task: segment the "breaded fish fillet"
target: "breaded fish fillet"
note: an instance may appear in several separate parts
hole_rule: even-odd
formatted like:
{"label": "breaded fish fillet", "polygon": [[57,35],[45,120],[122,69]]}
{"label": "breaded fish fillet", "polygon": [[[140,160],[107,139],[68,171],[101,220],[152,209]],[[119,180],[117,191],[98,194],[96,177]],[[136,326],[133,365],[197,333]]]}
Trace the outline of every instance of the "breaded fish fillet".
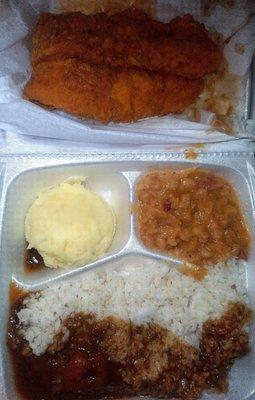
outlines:
{"label": "breaded fish fillet", "polygon": [[203,79],[192,80],[180,78],[167,74],[161,74],[132,69],[116,69],[106,66],[97,66],[75,59],[60,59],[41,63],[34,67],[31,79],[27,84],[24,91],[25,98],[45,105],[64,110],[79,116],[96,119],[105,122],[113,121],[129,122],[153,115],[164,115],[170,113],[180,113],[196,99],[203,89]]}
{"label": "breaded fish fillet", "polygon": [[173,36],[178,39],[188,39],[197,41],[201,40],[208,41],[208,32],[205,27],[204,24],[200,23],[193,18],[190,14],[187,14],[182,16],[178,16],[171,20],[168,24],[163,24],[167,26],[167,34]]}
{"label": "breaded fish fillet", "polygon": [[221,54],[216,45],[209,39],[208,34],[204,27],[189,16],[180,17],[167,24],[152,20],[145,14],[133,11],[127,11],[108,17],[104,14],[99,14],[86,16],[80,13],[71,13],[55,15],[51,14],[41,14],[34,35],[31,62],[33,66],[43,61],[74,57],[84,61],[99,65],[103,64],[111,66],[128,68],[135,67],[157,72],[170,73],[181,77],[197,79],[218,69],[221,59]]}
{"label": "breaded fish fillet", "polygon": [[[136,9],[128,9],[119,13],[109,16],[104,13],[101,13],[86,15],[80,12],[72,12],[59,14],[47,13],[40,14],[37,23],[34,34],[33,41],[35,46],[40,46],[44,41],[44,46],[55,37],[69,34],[74,31],[81,35],[86,33],[99,34],[121,35],[122,37],[128,34],[130,35],[148,37],[168,34],[172,29],[169,24],[166,24],[159,21],[153,20],[145,13]],[[195,21],[196,24],[200,24]]]}

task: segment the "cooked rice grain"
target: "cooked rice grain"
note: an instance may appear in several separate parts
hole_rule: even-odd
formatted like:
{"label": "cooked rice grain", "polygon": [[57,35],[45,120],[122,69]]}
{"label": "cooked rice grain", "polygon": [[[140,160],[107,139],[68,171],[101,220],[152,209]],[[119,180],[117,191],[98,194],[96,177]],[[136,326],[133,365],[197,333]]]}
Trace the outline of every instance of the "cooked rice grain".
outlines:
{"label": "cooked rice grain", "polygon": [[53,343],[55,336],[63,331],[63,341],[69,337],[64,326],[64,320],[73,314],[81,312],[94,314],[99,318],[114,316],[139,325],[154,322],[171,331],[192,346],[198,347],[203,323],[210,318],[216,318],[222,315],[230,301],[247,301],[245,282],[245,263],[235,260],[230,260],[226,263],[220,263],[210,269],[203,281],[197,281],[179,272],[172,266],[147,259],[131,258],[121,261],[106,269],[95,272],[88,272],[78,278],[52,285],[37,293],[33,293],[24,299],[22,307],[18,313],[21,329],[21,333],[28,342],[34,354],[39,355],[45,352],[49,345]]}

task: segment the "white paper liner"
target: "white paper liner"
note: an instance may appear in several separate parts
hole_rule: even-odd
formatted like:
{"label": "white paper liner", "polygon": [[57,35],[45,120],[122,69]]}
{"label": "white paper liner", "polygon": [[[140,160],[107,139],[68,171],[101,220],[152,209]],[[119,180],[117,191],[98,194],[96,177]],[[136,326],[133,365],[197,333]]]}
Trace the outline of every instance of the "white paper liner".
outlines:
{"label": "white paper liner", "polygon": [[[75,141],[125,144],[178,143],[207,142],[214,142],[233,139],[233,137],[212,129],[209,125],[213,115],[211,112],[201,112],[201,123],[192,122],[185,120],[180,116],[176,118],[172,116],[150,118],[131,124],[118,124],[112,123],[104,125],[94,121],[77,118],[60,111],[48,111],[39,106],[22,99],[22,90],[30,74],[29,53],[31,46],[31,31],[39,11],[55,11],[61,1],[38,0],[22,1],[9,0],[0,4],[0,128],[24,134]],[[246,1],[236,1],[235,7],[231,8],[219,5],[220,1],[212,9],[208,16],[203,16],[204,1],[175,1],[159,0],[154,3],[158,19],[166,21],[177,15],[181,15],[189,12],[197,19],[205,24],[209,30],[220,32],[225,39],[234,34],[224,49],[224,54],[229,63],[230,71],[242,78],[242,83],[239,87],[238,98],[234,121],[236,136],[242,137],[247,136],[246,126],[247,106],[245,92],[247,75],[255,45],[255,18],[249,18],[251,10]],[[68,9],[71,3],[76,10],[78,1],[68,1]],[[242,54],[235,52],[242,45]],[[83,5],[90,2],[84,0]]]}

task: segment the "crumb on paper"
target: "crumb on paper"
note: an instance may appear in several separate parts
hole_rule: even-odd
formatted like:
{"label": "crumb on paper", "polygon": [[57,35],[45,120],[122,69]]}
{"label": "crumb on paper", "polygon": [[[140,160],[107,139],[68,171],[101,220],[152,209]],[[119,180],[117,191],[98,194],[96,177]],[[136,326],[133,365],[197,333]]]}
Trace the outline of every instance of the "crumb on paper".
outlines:
{"label": "crumb on paper", "polygon": [[230,116],[233,110],[233,107],[229,98],[224,94],[220,94],[208,98],[205,102],[205,109],[209,111],[211,111],[218,115],[225,116]]}
{"label": "crumb on paper", "polygon": [[236,106],[237,100],[238,79],[237,75],[229,72],[227,63],[228,62],[224,61],[218,72],[212,75],[205,79],[205,88],[204,92],[201,96],[204,101],[204,109],[213,112],[218,115],[225,116],[231,116]]}
{"label": "crumb on paper", "polygon": [[245,50],[245,45],[242,43],[235,43],[235,51],[236,53],[241,55],[244,54]]}
{"label": "crumb on paper", "polygon": [[189,121],[196,122],[200,122],[201,120],[201,109],[199,109],[197,102],[193,104],[186,108],[185,113],[185,114]]}
{"label": "crumb on paper", "polygon": [[234,134],[234,115],[238,102],[238,89],[240,82],[240,77],[234,74],[229,72],[228,64],[226,60],[223,60],[222,65],[216,73],[212,74],[205,78],[205,86],[203,91],[196,102],[189,106],[184,113],[188,120],[195,122],[201,122],[201,112],[204,110],[215,114],[210,123],[214,132],[216,128],[220,131],[229,134]]}
{"label": "crumb on paper", "polygon": [[202,10],[204,16],[208,17],[212,15],[216,6],[218,5],[223,7],[226,8],[234,8],[237,2],[237,0],[205,0],[201,2]]}
{"label": "crumb on paper", "polygon": [[211,133],[217,130],[226,134],[234,135],[233,124],[233,123],[231,119],[225,117],[219,116],[215,116],[212,121],[211,123],[211,127],[213,127],[207,131],[207,133]]}
{"label": "crumb on paper", "polygon": [[225,39],[223,34],[214,29],[211,29],[210,32],[210,37],[214,42],[215,43],[219,46],[223,46],[225,42]]}
{"label": "crumb on paper", "polygon": [[156,12],[155,1],[139,0],[70,0],[58,0],[55,7],[57,12],[69,12],[78,11],[82,12],[86,14],[91,14],[99,12],[104,12],[110,15],[124,10],[130,7],[138,8],[148,13],[151,17],[155,16]]}

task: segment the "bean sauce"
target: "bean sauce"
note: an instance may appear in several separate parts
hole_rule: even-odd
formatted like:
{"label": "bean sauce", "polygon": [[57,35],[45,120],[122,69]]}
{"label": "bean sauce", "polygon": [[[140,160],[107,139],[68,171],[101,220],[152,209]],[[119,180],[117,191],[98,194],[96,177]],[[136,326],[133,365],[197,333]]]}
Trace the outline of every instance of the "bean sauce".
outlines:
{"label": "bean sauce", "polygon": [[172,255],[197,266],[212,265],[232,257],[246,259],[249,247],[249,235],[235,192],[229,183],[223,178],[209,171],[196,168],[182,170],[162,170],[150,172],[141,178],[136,187],[137,201],[136,211],[138,222],[138,233],[144,245],[152,249]]}

